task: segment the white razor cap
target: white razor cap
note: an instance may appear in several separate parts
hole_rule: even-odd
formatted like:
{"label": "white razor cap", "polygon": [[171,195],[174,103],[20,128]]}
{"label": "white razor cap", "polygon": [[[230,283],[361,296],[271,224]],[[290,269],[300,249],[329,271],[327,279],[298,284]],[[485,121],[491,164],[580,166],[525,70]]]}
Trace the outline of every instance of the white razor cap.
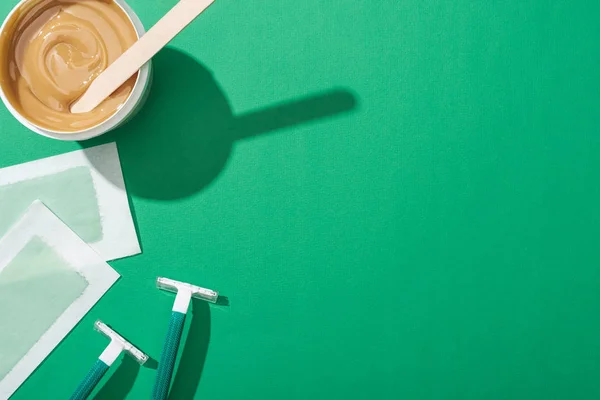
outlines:
{"label": "white razor cap", "polygon": [[212,303],[216,303],[219,296],[218,292],[208,289],[186,283],[162,277],[158,277],[157,280],[157,287],[161,289],[176,293],[180,290],[185,290],[191,292],[191,296],[195,298],[201,299]]}
{"label": "white razor cap", "polygon": [[111,344],[115,343],[119,345],[123,351],[125,351],[131,355],[139,364],[143,365],[149,358],[146,354],[141,351],[117,333],[111,328],[99,320],[95,324],[95,329],[103,334],[111,340]]}

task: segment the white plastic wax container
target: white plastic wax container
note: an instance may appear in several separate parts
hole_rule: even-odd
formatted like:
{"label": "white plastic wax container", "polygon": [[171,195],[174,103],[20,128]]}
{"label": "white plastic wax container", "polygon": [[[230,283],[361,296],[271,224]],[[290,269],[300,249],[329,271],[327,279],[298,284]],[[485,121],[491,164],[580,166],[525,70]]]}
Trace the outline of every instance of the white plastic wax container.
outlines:
{"label": "white plastic wax container", "polygon": [[[0,85],[0,97],[4,104],[15,118],[23,125],[35,133],[51,138],[64,141],[80,141],[89,139],[100,136],[121,126],[130,120],[142,107],[150,91],[152,79],[152,64],[150,60],[139,71],[137,79],[133,89],[126,101],[117,112],[97,125],[80,131],[64,132],[50,130],[36,125],[27,119],[14,108],[8,100],[4,91]],[[113,0],[126,14],[135,29],[138,39],[144,35],[146,31],[140,19],[130,6],[123,0]],[[26,3],[34,2],[37,0],[22,0],[15,6],[6,18],[0,28],[0,34],[1,36],[12,16]]]}

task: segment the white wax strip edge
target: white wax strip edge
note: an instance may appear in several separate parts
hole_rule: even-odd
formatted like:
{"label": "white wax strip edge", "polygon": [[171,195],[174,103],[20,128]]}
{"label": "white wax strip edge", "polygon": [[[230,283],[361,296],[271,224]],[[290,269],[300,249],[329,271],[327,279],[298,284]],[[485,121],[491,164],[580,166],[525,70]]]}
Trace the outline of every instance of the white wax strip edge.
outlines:
{"label": "white wax strip edge", "polygon": [[93,182],[96,191],[103,234],[101,241],[88,244],[107,261],[139,254],[141,251],[127,196],[116,142],[106,144],[25,163],[0,169],[0,186],[6,185],[55,174],[76,167],[85,166],[89,167]]}
{"label": "white wax strip edge", "polygon": [[[70,305],[27,353],[0,382],[0,399],[5,399],[11,396],[19,387],[98,301],[119,278],[119,274],[113,269],[93,250],[61,221],[40,201],[36,201],[31,205],[23,216],[0,241],[0,273],[9,263],[26,245],[32,238],[38,237],[51,247],[85,278],[88,284],[81,296]],[[22,327],[11,327],[8,329],[19,329]]]}

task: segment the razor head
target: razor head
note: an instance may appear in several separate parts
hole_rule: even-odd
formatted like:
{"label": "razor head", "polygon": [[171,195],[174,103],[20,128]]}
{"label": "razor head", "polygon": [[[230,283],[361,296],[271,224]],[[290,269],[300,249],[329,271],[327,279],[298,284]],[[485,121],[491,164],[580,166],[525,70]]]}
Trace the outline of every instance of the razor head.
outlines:
{"label": "razor head", "polygon": [[181,290],[186,290],[191,292],[192,297],[203,300],[213,303],[217,302],[219,296],[218,292],[208,289],[186,283],[162,277],[158,277],[157,280],[157,288],[175,293]]}
{"label": "razor head", "polygon": [[99,320],[95,322],[94,326],[97,331],[101,333],[108,338],[112,342],[117,342],[121,346],[123,350],[136,360],[142,366],[150,357],[144,353],[137,348],[132,344],[121,336],[111,328]]}

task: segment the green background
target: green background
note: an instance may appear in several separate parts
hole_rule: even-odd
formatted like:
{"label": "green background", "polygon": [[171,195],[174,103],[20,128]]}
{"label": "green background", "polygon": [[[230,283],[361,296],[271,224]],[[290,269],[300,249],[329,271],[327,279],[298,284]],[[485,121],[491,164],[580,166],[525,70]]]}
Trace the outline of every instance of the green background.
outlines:
{"label": "green background", "polygon": [[[116,139],[144,254],[112,263],[123,277],[20,389],[14,399],[67,398],[107,342],[91,328],[95,319],[101,318],[155,358],[159,358],[173,297],[155,290],[154,277],[162,275],[219,290],[230,302],[229,306],[195,305],[171,398],[224,399],[590,399],[600,395],[600,2],[378,0],[218,1],[156,58],[155,85],[145,108],[134,121],[113,134],[90,143],[61,143],[27,132],[4,108],[0,109],[0,166],[8,166]],[[125,359],[103,382],[96,399],[149,399],[156,372]],[[147,27],[173,6],[175,0],[129,1]],[[1,1],[0,12],[5,15],[16,1]]]}

